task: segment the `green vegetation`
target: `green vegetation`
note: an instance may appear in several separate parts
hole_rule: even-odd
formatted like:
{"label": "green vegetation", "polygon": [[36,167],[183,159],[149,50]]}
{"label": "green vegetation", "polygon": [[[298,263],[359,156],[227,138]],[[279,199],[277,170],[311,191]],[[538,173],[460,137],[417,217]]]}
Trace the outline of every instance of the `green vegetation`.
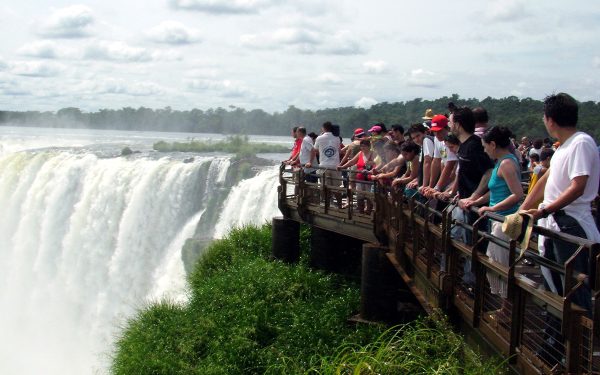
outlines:
{"label": "green vegetation", "polygon": [[247,136],[233,135],[235,136],[228,136],[225,140],[219,141],[192,141],[184,143],[180,142],[169,143],[162,141],[154,143],[153,149],[160,152],[195,152],[199,153],[216,152],[223,152],[236,154],[236,159],[250,158],[255,156],[258,153],[284,153],[289,151],[289,147],[278,145],[274,145],[262,143],[250,143]]}
{"label": "green vegetation", "polygon": [[[399,123],[405,127],[420,120],[427,108],[432,108],[435,113],[447,113],[447,104],[451,101],[457,105],[482,106],[488,110],[491,124],[507,126],[518,136],[546,137],[546,131],[542,121],[542,101],[530,98],[520,98],[513,96],[502,98],[494,98],[488,97],[482,100],[471,98],[461,98],[456,94],[432,100],[415,99],[403,102],[381,102],[368,109],[352,107],[331,108],[316,110],[303,110],[291,105],[283,112],[268,113],[260,109],[247,110],[239,107],[209,109],[205,110],[195,109],[184,111],[173,110],[169,107],[158,109],[128,107],[116,110],[105,109],[95,112],[86,113],[77,108],[63,108],[55,113],[32,111],[25,112],[7,111],[0,111],[0,123],[25,126],[74,127],[85,127],[103,129],[167,131],[197,132],[202,133],[289,135],[291,126],[302,124],[310,131],[319,132],[321,124],[327,120],[341,125],[341,134],[348,138],[356,127],[363,127],[381,121],[388,125]],[[593,135],[596,139],[600,139],[600,127],[595,126],[600,115],[600,103],[592,101],[580,102],[579,121],[579,128]]]}
{"label": "green vegetation", "polygon": [[[111,369],[113,374],[353,374],[437,373],[442,374],[469,373],[498,373],[494,367],[484,363],[451,331],[443,320],[429,319],[384,333],[385,327],[378,325],[348,325],[346,319],[358,308],[359,298],[358,286],[339,275],[326,274],[308,269],[305,254],[301,264],[293,266],[270,260],[271,228],[267,224],[261,228],[250,227],[233,230],[226,239],[213,242],[201,257],[189,278],[191,293],[189,304],[181,306],[164,300],[150,305],[129,321],[117,341]],[[306,252],[308,232],[305,228],[301,236],[301,245]]]}
{"label": "green vegetation", "polygon": [[397,327],[392,327],[381,335],[377,340],[362,347],[357,347],[350,345],[340,348],[334,356],[324,358],[321,364],[307,372],[326,375],[349,374],[390,374],[501,374],[506,373],[506,364],[494,360],[482,361],[480,357],[467,346],[462,338],[453,332],[445,316],[438,315],[423,318],[414,322]]}

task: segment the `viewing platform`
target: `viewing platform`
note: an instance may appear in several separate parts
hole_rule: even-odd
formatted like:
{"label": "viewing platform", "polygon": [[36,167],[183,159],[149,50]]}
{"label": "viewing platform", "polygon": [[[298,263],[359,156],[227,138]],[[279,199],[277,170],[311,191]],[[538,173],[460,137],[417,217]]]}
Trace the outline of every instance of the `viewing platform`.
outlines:
{"label": "viewing platform", "polygon": [[[471,225],[453,219],[451,213],[455,206],[452,202],[440,212],[429,202],[406,197],[392,189],[376,184],[372,192],[357,192],[340,182],[335,186],[306,182],[302,170],[281,165],[278,204],[285,220],[307,224],[336,236],[342,235],[362,242],[361,318],[365,320],[382,320],[402,307],[402,291],[409,290],[426,312],[430,314],[439,309],[446,313],[468,340],[486,346],[505,358],[514,371],[524,374],[591,374],[600,372],[600,274],[600,244],[534,225],[529,247],[522,253],[515,240],[508,242],[490,235],[485,228],[488,221],[503,221],[503,217],[492,213],[481,216]],[[555,263],[539,255],[537,241],[539,235],[573,244],[577,247],[576,253],[564,264]],[[488,241],[509,250],[509,266],[503,266],[485,255]],[[560,274],[565,297],[546,290],[542,273],[549,271]],[[575,290],[588,287],[592,293],[592,310],[588,311],[572,302]],[[576,256],[588,257],[590,266],[585,274],[574,270],[573,261]],[[492,293],[488,280],[506,284],[507,299]],[[359,212],[357,208],[357,194],[372,201],[372,212]],[[457,240],[453,234],[462,229],[471,235],[472,245]],[[398,282],[388,282],[396,279],[384,276],[391,269]]]}

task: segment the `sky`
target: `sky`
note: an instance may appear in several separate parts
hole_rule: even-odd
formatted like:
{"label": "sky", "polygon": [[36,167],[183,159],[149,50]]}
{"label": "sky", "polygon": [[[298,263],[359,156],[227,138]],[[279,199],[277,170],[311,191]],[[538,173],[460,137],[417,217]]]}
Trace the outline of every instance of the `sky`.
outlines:
{"label": "sky", "polygon": [[600,101],[600,1],[527,0],[455,1],[432,0],[410,1],[388,0],[123,0],[81,1],[7,0],[0,3],[0,110],[29,110],[54,111],[66,107],[78,107],[85,111],[129,107],[170,108],[182,110],[237,107],[280,112],[292,105],[305,110],[346,106],[369,107],[375,103],[404,101],[416,98],[433,99],[454,94],[470,98],[518,96],[542,99],[553,92],[568,92],[580,101]]}

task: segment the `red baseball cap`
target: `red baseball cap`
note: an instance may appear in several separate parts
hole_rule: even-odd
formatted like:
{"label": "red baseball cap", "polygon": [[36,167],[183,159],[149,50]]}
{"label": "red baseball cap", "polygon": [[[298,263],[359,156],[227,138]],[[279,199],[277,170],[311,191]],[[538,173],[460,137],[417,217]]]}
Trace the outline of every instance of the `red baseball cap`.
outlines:
{"label": "red baseball cap", "polygon": [[445,129],[448,125],[448,118],[443,115],[439,114],[434,116],[431,120],[431,126],[430,131],[435,132]]}
{"label": "red baseball cap", "polygon": [[364,129],[360,128],[356,128],[358,129],[355,129],[353,134],[355,135],[353,136],[362,136],[366,133],[364,133]]}

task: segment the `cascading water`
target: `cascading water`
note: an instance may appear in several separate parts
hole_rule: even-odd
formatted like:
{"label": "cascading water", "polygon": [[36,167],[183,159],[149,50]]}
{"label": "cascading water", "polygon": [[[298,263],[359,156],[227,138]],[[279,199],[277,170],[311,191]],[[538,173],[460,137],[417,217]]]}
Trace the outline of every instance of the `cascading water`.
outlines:
{"label": "cascading water", "polygon": [[273,217],[281,215],[277,205],[277,193],[279,166],[275,166],[260,173],[255,177],[242,181],[232,189],[224,204],[224,207],[216,225],[215,224],[214,238],[222,238],[233,227],[240,226],[248,224],[261,225]]}
{"label": "cascading water", "polygon": [[193,235],[207,197],[225,180],[229,163],[227,158],[201,158],[190,164],[165,158],[158,160],[142,156],[129,158],[99,158],[92,153],[65,151],[41,151],[35,152],[4,153],[0,158],[0,299],[2,342],[0,346],[0,374],[83,374],[106,370],[112,343],[125,319],[150,300],[161,298],[166,294],[175,300],[185,301],[183,271],[180,252],[185,239]]}

